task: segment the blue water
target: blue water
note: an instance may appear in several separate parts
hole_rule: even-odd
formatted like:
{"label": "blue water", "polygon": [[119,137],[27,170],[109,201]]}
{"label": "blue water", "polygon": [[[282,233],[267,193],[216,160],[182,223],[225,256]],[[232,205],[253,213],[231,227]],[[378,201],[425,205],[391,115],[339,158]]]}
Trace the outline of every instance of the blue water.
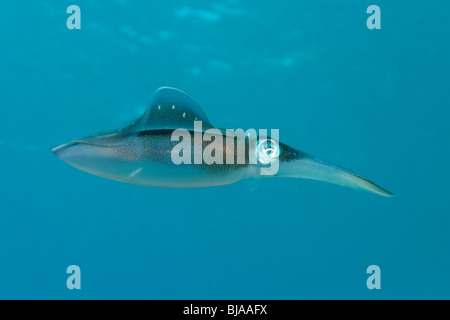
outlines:
{"label": "blue water", "polygon": [[[0,298],[49,299],[129,299],[387,299],[450,298],[450,214],[448,196],[450,185],[450,128],[449,4],[443,1],[284,1],[134,1],[128,0],[20,1],[4,0],[0,2],[0,180]],[[252,192],[244,182],[221,187],[193,189],[166,189],[120,183],[84,173],[64,163],[48,150],[52,147],[98,131],[121,127],[140,115],[150,101],[152,92],[164,84],[188,90],[199,101],[212,123],[221,128],[280,128],[280,139],[287,144],[360,173],[396,194],[393,199],[319,182],[294,179],[266,179]],[[81,30],[68,30],[66,8],[73,3],[81,7]],[[381,30],[368,30],[366,8],[373,3],[381,8]],[[66,285],[68,265],[81,267],[81,290],[69,290]],[[366,285],[368,265],[378,265],[381,270],[381,289],[369,290]]]}

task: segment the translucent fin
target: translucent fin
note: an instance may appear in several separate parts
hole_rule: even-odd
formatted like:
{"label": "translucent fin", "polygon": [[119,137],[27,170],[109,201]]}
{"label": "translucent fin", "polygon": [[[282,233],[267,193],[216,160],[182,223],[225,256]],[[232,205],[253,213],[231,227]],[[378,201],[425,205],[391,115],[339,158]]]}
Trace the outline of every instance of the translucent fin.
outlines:
{"label": "translucent fin", "polygon": [[192,131],[194,130],[194,121],[202,121],[202,132],[213,127],[197,102],[186,92],[179,89],[168,87],[161,87],[155,92],[152,102],[144,114],[130,125],[122,129],[118,129],[100,133],[97,133],[75,141],[76,142],[94,145],[98,146],[113,147],[121,144],[125,141],[136,136],[143,131],[154,130],[177,129],[186,129]]}
{"label": "translucent fin", "polygon": [[137,124],[139,127],[139,131],[151,130],[174,129],[182,128],[189,130],[194,130],[194,121],[202,121],[202,125],[203,131],[213,127],[197,102],[186,92],[179,89],[168,87],[162,87],[157,90],[149,107]]}
{"label": "translucent fin", "polygon": [[108,131],[98,132],[89,136],[74,141],[72,142],[87,144],[97,146],[110,147],[114,147],[120,145],[130,138],[135,137],[139,132],[135,130],[134,125],[133,124],[123,129],[117,129]]}

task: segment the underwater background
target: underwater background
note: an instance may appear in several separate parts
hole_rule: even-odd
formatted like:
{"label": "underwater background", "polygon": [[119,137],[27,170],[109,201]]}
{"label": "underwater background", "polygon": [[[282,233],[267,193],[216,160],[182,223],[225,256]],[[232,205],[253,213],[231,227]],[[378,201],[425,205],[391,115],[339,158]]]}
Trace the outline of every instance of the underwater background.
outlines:
{"label": "underwater background", "polygon": [[[450,277],[450,169],[449,3],[444,1],[284,0],[272,1],[218,0],[210,1],[124,0],[0,1],[0,180],[0,299],[449,299]],[[191,189],[157,188],[121,183],[88,174],[63,163],[49,149],[97,131],[122,127],[143,113],[153,93],[160,86],[175,86],[191,93],[214,125],[224,128],[280,129],[280,141],[360,174],[395,193],[393,199],[324,183],[297,179],[264,179],[254,191],[244,182],[218,187]],[[81,30],[68,30],[66,7],[74,4],[81,8]],[[368,30],[366,7],[374,4],[381,8],[381,30]],[[372,264],[381,268],[381,290],[368,290],[366,268]],[[69,290],[66,285],[68,265],[81,267],[81,290]]]}

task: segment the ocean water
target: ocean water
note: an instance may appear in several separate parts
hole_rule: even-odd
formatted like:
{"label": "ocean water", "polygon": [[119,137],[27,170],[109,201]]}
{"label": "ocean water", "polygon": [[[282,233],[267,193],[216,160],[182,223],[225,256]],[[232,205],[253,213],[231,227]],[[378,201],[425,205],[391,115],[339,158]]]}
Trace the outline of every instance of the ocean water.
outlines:
{"label": "ocean water", "polygon": [[[228,0],[202,1],[122,0],[20,1],[4,0],[0,2],[0,167],[0,299],[449,299],[450,242],[449,169],[450,158],[449,5],[446,1],[285,0],[273,1]],[[153,93],[160,86],[174,86],[188,91],[196,98],[212,123],[221,128],[254,128],[279,129],[282,142],[366,176],[396,194],[392,199],[325,183],[296,179],[264,179],[254,191],[243,182],[219,187],[191,189],[156,188],[122,183],[87,174],[64,163],[48,149],[100,130],[119,128],[143,113]],[[374,4],[381,8],[381,29],[367,29],[367,6]],[[69,290],[66,285],[69,265],[79,265],[81,272],[81,289]],[[378,265],[381,271],[381,289],[369,290],[366,284],[369,265]],[[78,5],[81,10],[81,29],[67,29],[68,5]]]}

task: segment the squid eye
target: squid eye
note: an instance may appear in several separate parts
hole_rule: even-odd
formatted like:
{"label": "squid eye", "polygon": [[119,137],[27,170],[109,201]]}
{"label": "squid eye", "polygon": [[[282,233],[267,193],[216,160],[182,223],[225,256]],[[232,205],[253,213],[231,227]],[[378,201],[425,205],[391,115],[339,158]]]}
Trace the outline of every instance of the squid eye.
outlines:
{"label": "squid eye", "polygon": [[272,139],[266,139],[258,141],[257,148],[257,153],[258,161],[263,164],[267,164],[278,157],[280,154],[280,147],[278,142]]}

